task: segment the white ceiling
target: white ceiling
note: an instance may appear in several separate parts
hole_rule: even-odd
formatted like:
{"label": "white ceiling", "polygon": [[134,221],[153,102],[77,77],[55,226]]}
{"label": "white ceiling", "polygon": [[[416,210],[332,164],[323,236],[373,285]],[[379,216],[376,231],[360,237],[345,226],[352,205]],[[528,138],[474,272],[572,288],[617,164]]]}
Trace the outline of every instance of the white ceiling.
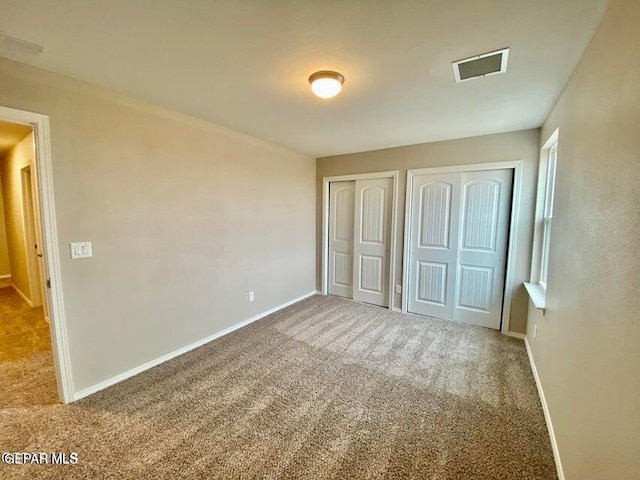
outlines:
{"label": "white ceiling", "polygon": [[[5,56],[119,91],[155,104],[186,113],[315,156],[321,156],[530,128],[540,126],[568,79],[604,13],[608,0],[214,0],[0,0],[0,30],[45,45],[45,52],[37,58],[0,52]],[[455,85],[451,61],[510,46],[509,68],[506,74]],[[306,79],[314,70],[335,69],[346,77],[343,93],[331,100],[320,100],[312,95]]]}
{"label": "white ceiling", "polygon": [[27,125],[11,123],[0,120],[0,158],[6,154],[10,150],[26,136],[32,129],[32,127]]}

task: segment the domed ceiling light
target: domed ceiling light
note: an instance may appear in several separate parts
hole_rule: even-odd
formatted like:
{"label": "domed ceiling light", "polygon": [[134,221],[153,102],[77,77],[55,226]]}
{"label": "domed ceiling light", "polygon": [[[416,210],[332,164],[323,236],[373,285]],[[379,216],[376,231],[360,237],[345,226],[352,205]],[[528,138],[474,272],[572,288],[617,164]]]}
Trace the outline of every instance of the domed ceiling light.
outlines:
{"label": "domed ceiling light", "polygon": [[340,93],[344,80],[344,76],[337,72],[333,71],[319,71],[312,74],[309,78],[309,83],[314,94],[321,98],[327,99],[334,97]]}

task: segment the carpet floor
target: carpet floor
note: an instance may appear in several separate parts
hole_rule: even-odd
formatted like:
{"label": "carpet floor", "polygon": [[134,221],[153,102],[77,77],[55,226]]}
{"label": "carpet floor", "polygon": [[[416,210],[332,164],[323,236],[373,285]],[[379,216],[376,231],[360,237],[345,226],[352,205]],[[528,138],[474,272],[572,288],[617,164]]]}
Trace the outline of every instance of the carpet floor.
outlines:
{"label": "carpet floor", "polygon": [[338,298],[315,296],[74,404],[0,409],[0,451],[78,452],[77,465],[0,465],[0,478],[61,478],[372,479],[556,479],[555,468],[547,430],[523,343],[490,330],[416,316],[400,314]]}
{"label": "carpet floor", "polygon": [[44,319],[43,307],[31,308],[12,287],[0,288],[0,362],[18,360],[40,352],[51,350],[50,332],[49,325]]}
{"label": "carpet floor", "polygon": [[36,405],[44,405],[58,403],[58,398],[50,335],[49,324],[44,320],[43,307],[31,308],[12,287],[0,288],[0,408]]}

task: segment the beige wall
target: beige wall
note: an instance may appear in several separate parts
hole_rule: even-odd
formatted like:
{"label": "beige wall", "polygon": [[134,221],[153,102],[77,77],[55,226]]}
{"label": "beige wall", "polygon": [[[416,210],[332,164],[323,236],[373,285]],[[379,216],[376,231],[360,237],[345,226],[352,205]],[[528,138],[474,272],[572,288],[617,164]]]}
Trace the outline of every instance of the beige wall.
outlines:
{"label": "beige wall", "polygon": [[[0,59],[0,105],[50,115],[56,212],[74,389],[83,389],[215,333],[315,289],[315,159],[201,121],[130,100],[71,79]],[[68,243],[75,241],[93,241],[93,258],[70,260]],[[255,303],[246,301],[249,290],[255,291]]]}
{"label": "beige wall", "polygon": [[[401,147],[318,159],[316,186],[317,205],[316,268],[317,276],[316,281],[317,289],[321,288],[322,220],[322,178],[329,176],[395,170],[399,170],[398,220],[395,283],[401,285],[402,273],[402,256],[406,178],[408,169],[507,161],[523,160],[523,174],[520,210],[520,220],[517,230],[518,249],[516,253],[515,278],[517,286],[512,299],[510,325],[510,331],[524,333],[526,326],[527,304],[528,298],[521,283],[529,280],[532,231],[539,151],[539,129],[523,131]],[[401,308],[401,295],[394,295],[394,306]]]}
{"label": "beige wall", "polygon": [[33,141],[33,135],[31,132],[13,148],[0,162],[0,180],[2,184],[2,193],[5,218],[8,258],[9,257],[12,284],[27,298],[31,300],[31,290],[27,260],[23,211],[22,204],[21,169],[32,165],[34,156]]}
{"label": "beige wall", "polygon": [[[6,276],[11,274],[11,270],[8,249],[6,226],[5,222],[4,203],[1,192],[2,192],[2,179],[0,173],[0,277]],[[0,287],[4,286],[6,282],[3,283],[2,278],[0,280]],[[1,158],[0,162],[2,162]]]}
{"label": "beige wall", "polygon": [[[548,277],[547,310],[545,316],[531,306],[527,335],[548,405],[566,478],[570,480],[640,479],[640,209],[640,3],[636,0],[613,0],[604,19],[542,131],[543,142],[559,126],[559,150],[556,195]],[[533,339],[533,328],[537,325],[537,338]]]}

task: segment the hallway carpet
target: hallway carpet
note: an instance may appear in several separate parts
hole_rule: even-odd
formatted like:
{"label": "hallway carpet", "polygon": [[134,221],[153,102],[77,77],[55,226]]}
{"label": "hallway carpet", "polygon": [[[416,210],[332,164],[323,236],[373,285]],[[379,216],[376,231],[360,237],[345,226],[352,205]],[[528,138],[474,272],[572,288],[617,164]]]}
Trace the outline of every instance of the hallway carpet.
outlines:
{"label": "hallway carpet", "polygon": [[0,466],[1,478],[90,478],[341,479],[364,478],[391,479],[556,479],[551,446],[523,343],[490,330],[410,315],[404,315],[338,298],[315,296],[70,406],[57,405],[0,410],[0,451],[78,452],[79,464],[63,466],[27,465]]}
{"label": "hallway carpet", "polygon": [[44,351],[51,350],[51,346],[49,324],[45,321],[42,307],[32,308],[26,303],[12,287],[0,288],[0,362],[17,360]]}
{"label": "hallway carpet", "polygon": [[49,324],[44,320],[43,307],[31,308],[12,287],[0,288],[0,408],[19,406],[54,404],[58,402],[55,373],[51,345]]}

